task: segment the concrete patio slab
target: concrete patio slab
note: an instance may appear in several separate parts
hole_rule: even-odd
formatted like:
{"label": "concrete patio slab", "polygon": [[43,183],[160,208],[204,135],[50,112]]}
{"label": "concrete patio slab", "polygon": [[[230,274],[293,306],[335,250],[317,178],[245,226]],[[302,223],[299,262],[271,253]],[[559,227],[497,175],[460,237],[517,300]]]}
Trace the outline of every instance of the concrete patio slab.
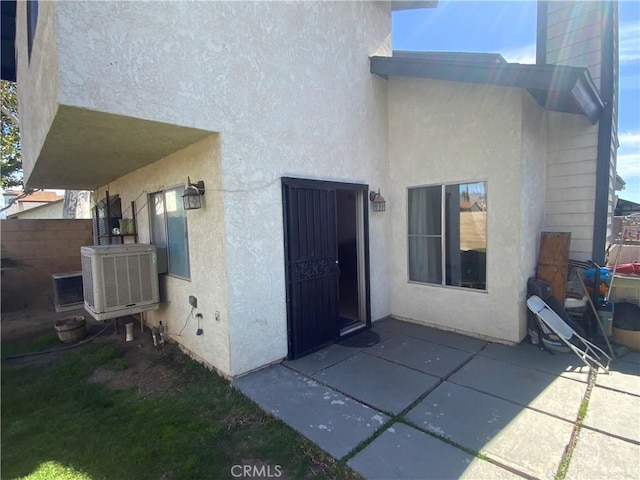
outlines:
{"label": "concrete patio slab", "polygon": [[640,479],[640,446],[606,435],[586,429],[581,429],[566,476],[567,480],[600,479]]}
{"label": "concrete patio slab", "polygon": [[592,391],[588,406],[587,414],[583,422],[583,426],[601,431],[601,432],[611,434],[640,443],[640,397],[610,390],[596,386]]}
{"label": "concrete patio slab", "polygon": [[380,336],[381,342],[399,333],[397,329],[398,329],[398,321],[389,317],[385,318],[371,323],[372,330],[376,332]]}
{"label": "concrete patio slab", "polygon": [[451,382],[478,390],[516,403],[522,406],[527,406],[565,419],[571,422],[575,421],[587,386],[586,384],[531,369],[509,364],[483,356],[477,356],[449,378]]}
{"label": "concrete patio slab", "polygon": [[616,360],[621,362],[630,363],[637,364],[635,365],[640,365],[640,352],[632,351],[628,351],[627,353],[617,358]]}
{"label": "concrete patio slab", "polygon": [[396,335],[377,345],[367,349],[366,353],[380,357],[438,377],[443,378],[447,376],[467,361],[474,354],[418,339],[401,335]]}
{"label": "concrete patio slab", "polygon": [[301,433],[336,458],[342,458],[361,442],[370,436],[388,420],[387,416],[370,408],[281,365],[275,365],[234,380],[233,385],[263,408]]}
{"label": "concrete patio slab", "polygon": [[440,382],[437,378],[365,353],[360,353],[313,375],[319,381],[377,409],[395,414],[399,413],[406,408],[422,394]]}
{"label": "concrete patio slab", "polygon": [[301,358],[291,361],[286,361],[284,364],[300,372],[308,374],[312,374],[337,363],[356,354],[365,348],[352,348],[334,344],[330,346]]}
{"label": "concrete patio slab", "polygon": [[475,353],[481,350],[489,342],[475,338],[418,324],[390,318],[373,324],[374,329],[379,330],[384,333],[401,334],[407,336],[413,337],[439,344],[462,350]]}
{"label": "concrete patio slab", "polygon": [[541,350],[536,346],[528,344],[522,344],[515,346],[510,346],[498,344],[489,344],[480,354],[484,356],[509,363],[515,365],[540,371],[554,375],[558,375],[568,378],[584,382],[588,382],[589,373],[590,369],[573,353],[564,354],[555,352],[552,354],[546,351]]}
{"label": "concrete patio slab", "polygon": [[464,447],[484,454],[489,458],[520,471],[538,478],[554,478],[562,458],[564,448],[570,440],[573,424],[455,384],[444,382],[408,413],[405,418],[416,426],[444,437]]}
{"label": "concrete patio slab", "polygon": [[622,356],[621,359],[611,363],[610,368],[610,374],[599,372],[596,379],[596,385],[640,396],[640,365],[635,363],[622,361]]}
{"label": "concrete patio slab", "polygon": [[425,479],[454,479],[461,478],[484,479],[508,479],[520,478],[508,471],[483,460],[476,458],[461,450],[404,424],[395,423],[368,446],[347,462],[350,467],[367,479]]}

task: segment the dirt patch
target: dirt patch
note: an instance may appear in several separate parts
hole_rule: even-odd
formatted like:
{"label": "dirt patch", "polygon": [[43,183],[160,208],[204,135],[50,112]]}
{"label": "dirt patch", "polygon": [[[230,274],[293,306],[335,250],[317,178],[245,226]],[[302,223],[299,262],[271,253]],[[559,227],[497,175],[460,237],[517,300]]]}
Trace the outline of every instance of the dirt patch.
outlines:
{"label": "dirt patch", "polygon": [[95,383],[103,383],[113,388],[119,389],[136,388],[137,394],[142,397],[149,397],[170,394],[182,391],[185,382],[176,376],[171,370],[159,363],[160,358],[162,357],[164,348],[173,348],[169,345],[154,346],[148,329],[141,333],[136,324],[135,341],[125,343],[122,328],[120,334],[113,333],[101,341],[114,342],[124,353],[122,357],[106,365],[96,368],[88,380]]}
{"label": "dirt patch", "polygon": [[139,396],[148,397],[176,392],[181,390],[181,384],[167,368],[154,362],[155,352],[150,351],[148,346],[144,346],[139,343],[127,351],[121,361],[113,367],[99,367],[95,369],[89,378],[89,382],[104,383],[113,388],[124,389],[132,387],[136,388]]}
{"label": "dirt patch", "polygon": [[222,424],[229,430],[239,428],[248,428],[253,429],[260,428],[271,420],[266,417],[267,416],[259,412],[253,412],[249,413],[233,413],[225,416],[222,420]]}

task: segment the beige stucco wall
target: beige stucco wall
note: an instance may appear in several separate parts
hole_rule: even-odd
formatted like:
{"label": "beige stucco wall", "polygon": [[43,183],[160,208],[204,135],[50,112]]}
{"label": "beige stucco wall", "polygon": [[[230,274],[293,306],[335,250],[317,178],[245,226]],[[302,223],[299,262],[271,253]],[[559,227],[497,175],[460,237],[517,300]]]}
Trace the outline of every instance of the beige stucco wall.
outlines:
{"label": "beige stucco wall", "polygon": [[[225,374],[230,374],[229,355],[229,317],[227,307],[227,273],[225,247],[224,198],[222,191],[220,147],[219,136],[213,135],[119,179],[108,185],[109,195],[120,195],[124,218],[131,218],[130,202],[135,200],[136,204],[139,243],[150,243],[148,194],[165,189],[185,184],[188,174],[193,181],[204,180],[206,189],[202,209],[186,212],[188,233],[191,281],[162,274],[161,281],[166,285],[167,299],[158,310],[147,313],[147,324],[156,325],[162,320],[172,338],[200,359]],[[197,323],[194,317],[190,318],[181,336],[176,336],[183,327],[191,308],[188,301],[189,294],[198,298],[197,312],[202,313],[201,327],[204,332],[202,336],[196,336]],[[95,192],[93,201],[103,199],[107,185]],[[220,312],[220,321],[215,320],[215,311]]]}
{"label": "beige stucco wall", "polygon": [[[384,2],[156,2],[151,9],[145,2],[112,1],[106,2],[79,1],[57,3],[58,50],[60,78],[59,103],[105,112],[221,132],[228,130],[250,110],[254,122],[275,121],[271,110],[286,105],[296,97],[314,98],[327,89],[333,90],[341,87],[339,77],[367,61],[361,55],[388,52],[390,47],[390,6]],[[279,119],[280,129],[301,117],[292,108],[289,115]]]}
{"label": "beige stucco wall", "polygon": [[[192,268],[224,269],[226,290],[214,281],[216,294],[210,296],[211,280],[207,275],[194,273],[190,284],[173,278],[168,286],[173,302],[149,318],[182,322],[189,309],[187,296],[194,293],[203,303],[204,337],[179,340],[193,352],[226,373],[237,375],[285,357],[287,348],[282,209],[280,176],[293,176],[368,184],[384,192],[388,185],[386,82],[369,73],[369,55],[390,53],[390,6],[383,2],[200,2],[196,3],[162,2],[152,9],[140,2],[59,3],[58,8],[60,80],[59,99],[62,104],[219,132],[220,164],[215,174],[192,158],[187,169],[180,156],[180,167],[167,160],[165,169],[154,163],[109,185],[112,193],[120,193],[124,202],[155,186],[180,183],[197,168],[205,180],[214,174],[224,191],[224,201],[216,204],[216,214],[224,225],[214,233],[223,242],[224,261],[210,251],[210,237],[191,232],[197,225],[192,217],[210,215],[204,210],[188,213]],[[370,225],[372,319],[391,313],[389,281],[389,215],[371,216]],[[207,333],[206,319],[211,319],[217,309],[223,316],[213,335]],[[208,212],[212,199],[207,189]]]}
{"label": "beige stucco wall", "polygon": [[522,91],[521,179],[522,183],[520,200],[521,222],[522,228],[520,237],[519,278],[518,289],[520,309],[519,338],[523,338],[526,334],[526,325],[523,320],[526,314],[526,279],[536,273],[540,242],[540,232],[544,231],[545,219],[545,202],[547,183],[547,143],[548,139],[547,130],[548,115],[526,91]]}
{"label": "beige stucco wall", "polygon": [[29,176],[55,116],[58,106],[58,61],[57,36],[55,16],[56,2],[38,2],[38,18],[31,58],[29,58],[27,46],[26,9],[26,2],[16,2],[16,40],[19,112],[21,118],[20,127],[22,151],[21,150],[25,179]]}
{"label": "beige stucco wall", "polygon": [[[258,57],[239,65],[239,78],[254,78],[253,85],[240,86],[249,93],[235,111],[234,127],[221,132],[225,185],[225,211],[228,261],[231,361],[233,374],[237,375],[287,356],[287,343],[282,204],[279,176],[288,176],[368,184],[383,191],[388,187],[387,103],[385,82],[369,73],[368,55],[390,53],[389,37],[390,19],[389,7],[383,3],[363,4],[344,3],[314,4],[276,4],[274,13],[287,19],[285,23],[300,25],[288,40],[284,30],[267,36],[255,17],[244,29],[260,33],[262,37],[254,39]],[[371,308],[374,321],[391,313],[389,281],[389,215],[372,215],[370,221]],[[265,63],[264,50],[276,55],[272,63]],[[259,74],[255,67],[268,69]]]}
{"label": "beige stucco wall", "polygon": [[[540,126],[543,115],[538,107],[522,97],[527,94],[517,89],[422,79],[392,78],[389,82],[391,188],[387,213],[392,220],[392,311],[395,316],[419,322],[509,342],[518,342],[524,337],[525,313],[523,302],[526,278],[534,273],[537,237],[543,216],[542,201],[535,196],[544,198],[543,181],[524,178],[527,174],[540,172],[545,166],[538,164],[545,154],[544,131]],[[465,289],[409,283],[407,267],[407,187],[448,183],[488,182],[488,201],[487,292]]]}

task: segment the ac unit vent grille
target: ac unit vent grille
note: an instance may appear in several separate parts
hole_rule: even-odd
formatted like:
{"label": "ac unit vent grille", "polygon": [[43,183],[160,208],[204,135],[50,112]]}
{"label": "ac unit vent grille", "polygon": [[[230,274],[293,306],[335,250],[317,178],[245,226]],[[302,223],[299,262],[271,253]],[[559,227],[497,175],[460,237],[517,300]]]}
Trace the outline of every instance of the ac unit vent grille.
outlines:
{"label": "ac unit vent grille", "polygon": [[[153,295],[152,285],[148,282],[140,282],[141,286],[141,299],[144,301],[148,301],[152,299]],[[149,271],[152,267],[151,266],[151,257],[147,255],[143,256],[139,256],[140,268],[141,272]]]}
{"label": "ac unit vent grille", "polygon": [[102,259],[103,265],[104,291],[104,300],[107,308],[116,306],[119,304],[117,294],[117,278],[116,257],[107,257]]}
{"label": "ac unit vent grille", "polygon": [[92,264],[91,257],[83,255],[81,258],[83,275],[82,277],[84,294],[85,301],[91,306],[95,305],[94,297],[93,280]]}
{"label": "ac unit vent grille", "polygon": [[129,276],[129,284],[130,302],[137,302],[146,300],[141,291],[141,269],[140,260],[141,256],[131,256],[127,257]]}

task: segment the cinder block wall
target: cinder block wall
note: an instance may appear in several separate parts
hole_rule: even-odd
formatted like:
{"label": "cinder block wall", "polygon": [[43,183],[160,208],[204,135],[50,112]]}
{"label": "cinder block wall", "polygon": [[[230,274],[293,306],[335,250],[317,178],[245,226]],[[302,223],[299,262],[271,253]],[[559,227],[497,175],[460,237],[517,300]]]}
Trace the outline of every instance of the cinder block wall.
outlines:
{"label": "cinder block wall", "polygon": [[6,269],[3,262],[1,279],[2,303],[1,307],[3,312],[13,311],[28,307],[45,307],[53,305],[52,274],[81,270],[80,247],[93,244],[92,221],[88,219],[10,219],[0,221],[1,242],[3,255],[25,263],[23,267]]}

